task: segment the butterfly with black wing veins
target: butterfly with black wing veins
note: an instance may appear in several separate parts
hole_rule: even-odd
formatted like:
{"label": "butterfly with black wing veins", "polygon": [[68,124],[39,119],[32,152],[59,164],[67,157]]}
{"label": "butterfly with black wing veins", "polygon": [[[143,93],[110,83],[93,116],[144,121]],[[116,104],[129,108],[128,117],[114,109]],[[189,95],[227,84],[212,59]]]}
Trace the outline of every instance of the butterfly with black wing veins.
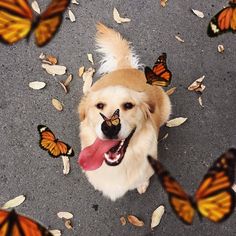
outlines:
{"label": "butterfly with black wing veins", "polygon": [[213,37],[217,36],[223,33],[231,31],[235,33],[236,31],[236,0],[232,0],[230,1],[229,2],[229,6],[223,9],[214,16],[210,21],[207,32],[208,36]]}
{"label": "butterfly with black wing veins", "polygon": [[40,15],[34,17],[33,11],[29,5],[28,0],[0,0],[0,41],[10,45],[15,43],[19,41],[24,38],[28,38],[34,30],[35,36],[35,42],[37,46],[41,47],[47,44],[55,35],[59,28],[61,24],[63,15],[71,0],[52,0],[46,10]]}
{"label": "butterfly with black wing veins", "polygon": [[175,180],[161,163],[161,162],[148,155],[148,159],[154,170],[158,176],[163,187],[168,194],[169,198],[169,202],[173,210],[180,219],[186,224],[192,224],[195,213],[196,211],[200,218],[205,217],[213,222],[221,222],[225,220],[233,213],[235,205],[235,193],[232,188],[234,182],[235,176],[236,153],[236,149],[231,148],[217,159],[210,168],[204,177],[193,197],[187,194],[179,183]]}
{"label": "butterfly with black wing veins", "polygon": [[162,53],[162,55],[158,57],[158,58],[152,70],[150,67],[145,67],[145,74],[147,81],[148,84],[152,85],[161,86],[165,87],[169,85],[171,81],[172,74],[170,70],[168,70],[166,62],[167,56],[167,54],[166,53]]}

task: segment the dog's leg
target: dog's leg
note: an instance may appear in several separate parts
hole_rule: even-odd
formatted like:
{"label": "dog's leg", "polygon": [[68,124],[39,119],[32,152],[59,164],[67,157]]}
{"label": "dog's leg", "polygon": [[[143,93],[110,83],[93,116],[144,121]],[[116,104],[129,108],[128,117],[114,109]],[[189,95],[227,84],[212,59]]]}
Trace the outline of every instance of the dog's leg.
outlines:
{"label": "dog's leg", "polygon": [[138,193],[141,194],[145,193],[149,185],[149,179],[146,181],[137,188]]}

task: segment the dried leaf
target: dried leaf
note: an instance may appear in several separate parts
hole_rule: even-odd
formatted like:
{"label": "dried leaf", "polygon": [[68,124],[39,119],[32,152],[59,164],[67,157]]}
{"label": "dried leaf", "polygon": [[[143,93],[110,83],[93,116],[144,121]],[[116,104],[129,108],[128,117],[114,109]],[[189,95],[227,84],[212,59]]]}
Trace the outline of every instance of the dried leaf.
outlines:
{"label": "dried leaf", "polygon": [[72,80],[73,78],[72,74],[70,74],[63,83],[64,83],[65,86],[68,86]]}
{"label": "dried leaf", "polygon": [[59,81],[59,83],[65,92],[66,93],[68,93],[68,89],[67,88],[64,84],[64,83]]}
{"label": "dried leaf", "polygon": [[76,0],[72,0],[72,3],[78,5],[79,5],[78,1]]}
{"label": "dried leaf", "polygon": [[151,229],[152,229],[157,226],[158,226],[164,213],[165,209],[163,205],[159,206],[152,214],[151,223]]}
{"label": "dried leaf", "polygon": [[58,75],[62,75],[66,73],[66,68],[65,66],[57,65],[42,64],[42,68],[44,68],[47,72],[49,74],[54,75],[52,76]]}
{"label": "dried leaf", "polygon": [[49,230],[50,233],[54,236],[61,236],[61,231],[56,229],[52,230]]}
{"label": "dried leaf", "polygon": [[93,65],[94,65],[93,56],[92,54],[87,54],[88,59],[92,64]]}
{"label": "dried leaf", "polygon": [[6,202],[1,208],[2,209],[7,209],[16,207],[20,205],[25,201],[26,197],[24,195],[20,195]]}
{"label": "dried leaf", "polygon": [[157,141],[160,142],[164,140],[168,137],[168,133],[166,133],[162,138]]}
{"label": "dried leaf", "polygon": [[198,99],[199,103],[201,107],[204,107],[201,95]]}
{"label": "dried leaf", "polygon": [[58,61],[57,58],[51,55],[47,55],[49,56],[46,56],[46,60],[50,62],[51,64],[56,65]]}
{"label": "dried leaf", "polygon": [[198,10],[191,9],[193,13],[197,16],[201,18],[204,18],[204,16],[203,12],[202,12]]}
{"label": "dried leaf", "polygon": [[76,21],[74,13],[69,9],[68,11],[69,17],[71,22],[75,22]]}
{"label": "dried leaf", "polygon": [[61,102],[58,100],[54,98],[52,100],[52,104],[58,111],[62,111],[63,110],[63,106]]}
{"label": "dried leaf", "polygon": [[143,221],[138,219],[136,216],[132,215],[128,215],[128,220],[131,224],[135,226],[140,227],[144,226],[144,222]]}
{"label": "dried leaf", "polygon": [[37,13],[40,14],[40,12],[41,12],[37,1],[33,1],[31,4],[32,9]]}
{"label": "dried leaf", "polygon": [[46,85],[46,84],[47,83],[38,81],[34,81],[29,83],[29,87],[35,90],[39,90],[44,88]]}
{"label": "dried leaf", "polygon": [[85,82],[88,78],[92,77],[95,71],[91,66],[88,70],[83,73],[83,81]]}
{"label": "dried leaf", "polygon": [[194,81],[188,88],[189,91],[201,92],[202,93],[206,86],[202,83],[205,77],[205,75],[203,75],[203,76]]}
{"label": "dried leaf", "polygon": [[44,60],[46,57],[47,56],[43,53],[41,53],[39,57],[39,59]]}
{"label": "dried leaf", "polygon": [[181,125],[188,119],[183,117],[179,117],[177,118],[172,119],[168,121],[167,120],[166,126],[169,127],[176,127]]}
{"label": "dried leaf", "polygon": [[233,184],[232,188],[234,191],[235,193],[236,191],[236,184]]}
{"label": "dried leaf", "polygon": [[168,0],[160,0],[160,3],[162,7],[165,7],[166,5]]}
{"label": "dried leaf", "polygon": [[73,214],[72,214],[69,212],[58,212],[57,215],[60,219],[64,219],[68,220],[73,218]]}
{"label": "dried leaf", "polygon": [[72,221],[70,220],[65,220],[65,227],[70,230],[73,229]]}
{"label": "dried leaf", "polygon": [[123,23],[129,22],[132,21],[128,18],[122,18],[119,13],[117,9],[115,7],[113,10],[113,17],[114,19],[118,24]]}
{"label": "dried leaf", "polygon": [[179,36],[175,35],[175,38],[180,42],[184,43],[185,41],[181,38]]}
{"label": "dried leaf", "polygon": [[177,88],[175,87],[172,88],[166,91],[166,93],[169,97],[170,96],[174,93]]}
{"label": "dried leaf", "polygon": [[80,77],[82,77],[83,73],[84,73],[85,67],[83,66],[79,68],[78,75]]}
{"label": "dried leaf", "polygon": [[120,222],[122,226],[126,225],[126,220],[124,216],[123,216],[121,217],[120,218]]}
{"label": "dried leaf", "polygon": [[93,81],[93,78],[92,77],[95,71],[93,68],[89,68],[85,73],[84,71],[83,78],[84,83],[83,88],[83,92],[85,95],[88,91],[89,92],[90,89]]}
{"label": "dried leaf", "polygon": [[69,157],[67,156],[62,155],[63,165],[64,169],[63,167],[63,174],[66,175],[70,172],[70,166]]}
{"label": "dried leaf", "polygon": [[218,45],[218,49],[217,47],[219,53],[223,53],[224,51],[224,46],[222,45]]}

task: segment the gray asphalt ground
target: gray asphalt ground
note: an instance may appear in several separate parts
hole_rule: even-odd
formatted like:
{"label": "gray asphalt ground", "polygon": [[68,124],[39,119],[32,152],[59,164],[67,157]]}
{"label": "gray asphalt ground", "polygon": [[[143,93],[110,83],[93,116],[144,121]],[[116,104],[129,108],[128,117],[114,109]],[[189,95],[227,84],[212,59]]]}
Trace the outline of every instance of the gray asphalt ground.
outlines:
{"label": "gray asphalt ground", "polygon": [[[8,200],[21,194],[26,195],[26,201],[17,208],[17,212],[33,217],[52,229],[60,229],[64,235],[88,236],[92,235],[137,236],[141,235],[176,236],[188,235],[195,236],[204,235],[227,236],[236,234],[236,212],[223,224],[214,224],[205,219],[201,222],[196,216],[192,226],[187,226],[177,219],[169,205],[167,196],[156,177],[152,177],[150,186],[144,195],[140,195],[134,190],[115,202],[106,199],[90,185],[76,162],[80,150],[79,123],[76,107],[82,95],[83,80],[77,77],[77,71],[82,64],[87,68],[91,66],[87,58],[87,53],[93,53],[96,70],[99,66],[99,55],[95,52],[94,39],[96,22],[100,21],[117,30],[132,43],[143,64],[151,66],[162,52],[166,52],[168,65],[173,74],[172,86],[176,86],[177,90],[171,97],[173,110],[172,118],[181,116],[189,118],[187,122],[180,127],[172,128],[162,127],[160,135],[169,134],[168,138],[159,143],[159,158],[184,187],[188,193],[193,194],[205,173],[215,159],[228,148],[236,145],[236,105],[236,65],[236,35],[229,33],[212,39],[207,36],[206,31],[209,19],[227,4],[227,0],[209,1],[192,0],[178,1],[170,1],[166,7],[162,8],[158,0],[121,0],[117,1],[99,0],[79,1],[79,6],[70,5],[76,17],[76,23],[69,22],[67,12],[61,28],[53,40],[43,48],[37,48],[32,37],[28,44],[25,39],[12,46],[0,45],[0,148],[0,206]],[[74,148],[76,156],[71,159],[71,173],[67,176],[63,176],[61,159],[53,159],[38,146],[39,137],[37,129],[37,124],[44,124],[50,127],[59,138],[68,143]],[[41,62],[38,58],[41,52],[54,55],[59,58],[59,64],[67,66],[68,72],[74,75],[67,96],[56,80],[66,79],[66,75],[53,77],[45,72],[41,67]],[[197,93],[187,91],[188,85],[202,75],[206,76],[204,83],[206,88],[202,96],[204,108],[199,105]],[[161,204],[165,204],[166,211],[159,226],[153,231],[149,228],[152,211]],[[118,219],[129,214],[136,215],[146,223],[141,229],[128,224],[122,227]],[[70,231],[64,227],[63,222],[55,215],[60,211],[68,211],[73,213],[74,230]],[[112,17],[112,11],[115,6],[123,16],[130,17],[132,22],[120,25],[116,24]],[[35,80],[47,82],[46,88],[40,91],[30,90],[28,83]],[[58,113],[51,104],[51,98],[56,98],[63,102],[64,110]],[[192,13],[190,7],[204,12],[205,18],[199,18]],[[218,44],[224,44],[225,52],[221,55],[217,50]],[[174,38],[177,34],[186,41],[182,44]],[[40,0],[41,10],[50,2]]]}

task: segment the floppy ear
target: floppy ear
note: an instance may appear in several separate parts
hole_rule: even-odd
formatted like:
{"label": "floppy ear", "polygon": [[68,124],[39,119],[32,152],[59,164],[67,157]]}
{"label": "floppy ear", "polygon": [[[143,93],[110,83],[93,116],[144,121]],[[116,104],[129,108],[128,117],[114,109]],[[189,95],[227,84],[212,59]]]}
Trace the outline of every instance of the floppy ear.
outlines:
{"label": "floppy ear", "polygon": [[87,98],[85,97],[83,97],[79,104],[78,110],[80,121],[83,121],[86,117],[86,109],[88,105],[87,102]]}

